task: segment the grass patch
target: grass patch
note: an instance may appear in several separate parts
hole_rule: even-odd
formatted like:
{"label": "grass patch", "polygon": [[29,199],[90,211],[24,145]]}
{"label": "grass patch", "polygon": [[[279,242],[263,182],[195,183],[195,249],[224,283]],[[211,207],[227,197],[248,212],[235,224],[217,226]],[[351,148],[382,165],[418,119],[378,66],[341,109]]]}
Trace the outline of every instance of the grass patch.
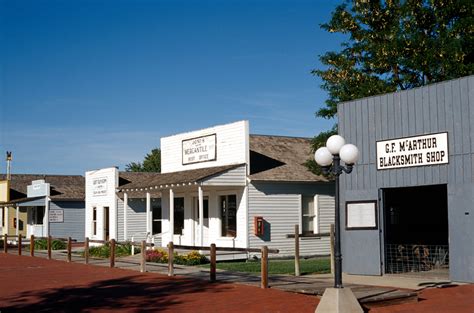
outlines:
{"label": "grass patch", "polygon": [[[315,274],[330,273],[330,258],[312,258],[310,259],[300,259],[300,271],[302,275],[309,274]],[[218,262],[216,267],[219,269],[239,272],[254,273],[260,273],[261,268],[261,264],[260,260],[256,261],[252,260],[246,261]],[[289,260],[269,260],[269,274],[294,274],[294,259]],[[202,265],[202,267],[209,267],[209,265]]]}

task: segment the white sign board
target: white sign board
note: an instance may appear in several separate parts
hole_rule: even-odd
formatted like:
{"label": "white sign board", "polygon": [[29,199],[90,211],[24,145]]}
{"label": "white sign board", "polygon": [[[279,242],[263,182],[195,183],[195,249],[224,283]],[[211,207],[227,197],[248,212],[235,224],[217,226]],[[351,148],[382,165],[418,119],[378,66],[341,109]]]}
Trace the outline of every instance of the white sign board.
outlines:
{"label": "white sign board", "polygon": [[64,210],[62,209],[53,209],[49,211],[49,222],[54,223],[60,223],[64,222]]}
{"label": "white sign board", "polygon": [[367,201],[369,202],[346,203],[346,229],[377,229],[377,222],[376,205],[375,201]]}
{"label": "white sign board", "polygon": [[38,181],[33,181],[32,184],[27,186],[27,197],[29,198],[45,196],[49,196],[50,194],[50,184],[45,182],[44,180],[36,180]]}
{"label": "white sign board", "polygon": [[94,178],[92,184],[92,195],[95,196],[103,196],[107,195],[107,178],[105,177],[101,177],[99,178]]}
{"label": "white sign board", "polygon": [[184,140],[182,142],[182,163],[183,165],[216,160],[216,133],[211,135],[205,136]]}
{"label": "white sign board", "polygon": [[377,142],[377,170],[398,168],[418,166],[422,166],[442,164],[448,163],[448,136],[446,132],[426,135],[402,138]]}

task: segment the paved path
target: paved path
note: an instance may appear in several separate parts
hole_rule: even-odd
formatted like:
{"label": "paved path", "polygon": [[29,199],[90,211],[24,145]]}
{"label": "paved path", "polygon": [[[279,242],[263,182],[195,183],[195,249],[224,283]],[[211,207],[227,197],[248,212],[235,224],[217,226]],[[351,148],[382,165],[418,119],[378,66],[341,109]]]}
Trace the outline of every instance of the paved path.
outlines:
{"label": "paved path", "polygon": [[0,312],[90,312],[94,311],[157,312],[298,312],[313,312],[318,302],[317,297],[285,292],[274,289],[265,290],[246,285],[225,283],[210,283],[200,280],[177,277],[170,277],[148,273],[143,274],[116,268],[112,269],[98,266],[88,266],[82,264],[22,256],[0,254],[0,275],[1,279],[0,298]]}
{"label": "paved path", "polygon": [[[38,297],[44,299],[39,305],[46,309],[50,305],[58,301],[59,309],[64,309],[64,305],[72,303],[82,310],[89,310],[88,306],[81,306],[82,299],[97,300],[95,293],[104,294],[110,291],[118,294],[104,303],[104,307],[95,305],[91,309],[96,310],[123,309],[131,311],[140,308],[144,310],[158,310],[154,304],[148,309],[147,302],[138,307],[137,299],[148,300],[144,294],[150,293],[151,298],[158,297],[166,304],[158,309],[166,312],[169,306],[175,313],[186,309],[187,299],[211,310],[206,312],[313,312],[318,301],[316,297],[284,292],[277,294],[271,294],[279,289],[290,291],[305,291],[309,294],[320,294],[327,287],[332,286],[332,275],[311,275],[298,277],[283,275],[270,277],[270,291],[254,287],[260,284],[259,276],[218,270],[217,277],[220,282],[212,284],[208,282],[209,274],[207,269],[197,267],[175,266],[175,274],[184,277],[169,278],[165,275],[156,274],[167,274],[167,265],[148,263],[147,268],[148,273],[144,274],[124,270],[139,270],[137,256],[118,259],[115,265],[121,269],[109,269],[107,260],[92,259],[90,263],[97,266],[85,266],[81,264],[71,264],[61,261],[45,261],[46,254],[38,251],[37,258],[0,255],[0,277],[3,287],[5,282],[18,277],[17,272],[22,272],[21,278],[34,279],[34,284],[17,283],[16,288],[6,290],[0,289],[0,312],[6,312],[5,307],[10,310],[34,308],[17,306],[26,299],[27,303],[38,305]],[[371,308],[370,312],[474,312],[474,284],[456,287],[437,289],[427,289],[420,292],[421,301],[417,303],[392,306],[384,308]],[[351,287],[356,295],[360,299],[384,289],[367,287],[368,285],[405,287],[414,288],[426,280],[391,277],[375,277],[344,275],[345,287]],[[54,259],[66,260],[65,253],[53,252]],[[43,286],[45,293],[38,293],[35,286]],[[83,262],[82,258],[75,256],[72,260],[77,263]],[[288,305],[294,301],[305,301],[294,306]],[[268,306],[261,301],[270,301],[272,306]],[[245,304],[247,310],[243,310],[239,304]],[[179,292],[173,296],[171,289]],[[242,298],[241,301],[234,300],[233,297]],[[305,297],[300,299],[292,298],[294,296]],[[70,300],[59,300],[63,296]],[[201,312],[197,309],[193,307],[193,312]],[[8,295],[15,295],[12,301]],[[224,309],[227,302],[230,309]],[[278,297],[278,301],[274,301],[272,297]],[[5,268],[4,261],[10,265]],[[46,299],[55,299],[52,303]],[[121,273],[117,278],[114,273]],[[62,292],[56,291],[61,287]],[[79,293],[78,298],[73,295]]]}

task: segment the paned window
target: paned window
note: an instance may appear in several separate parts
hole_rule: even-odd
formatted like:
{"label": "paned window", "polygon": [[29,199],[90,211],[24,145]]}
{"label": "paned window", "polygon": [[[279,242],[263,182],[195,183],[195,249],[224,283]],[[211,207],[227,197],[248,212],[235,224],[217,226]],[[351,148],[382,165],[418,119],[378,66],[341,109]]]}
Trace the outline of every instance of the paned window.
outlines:
{"label": "paned window", "polygon": [[237,199],[236,195],[226,195],[224,196],[220,196],[220,206],[222,226],[221,229],[221,235],[224,237],[237,237],[237,227],[236,229],[237,223]]}
{"label": "paned window", "polygon": [[302,196],[302,234],[313,234],[318,232],[317,221],[317,203],[315,206],[315,201],[317,201],[317,196]]}
{"label": "paned window", "polygon": [[161,203],[152,206],[152,235],[159,234],[162,232],[162,210]]}

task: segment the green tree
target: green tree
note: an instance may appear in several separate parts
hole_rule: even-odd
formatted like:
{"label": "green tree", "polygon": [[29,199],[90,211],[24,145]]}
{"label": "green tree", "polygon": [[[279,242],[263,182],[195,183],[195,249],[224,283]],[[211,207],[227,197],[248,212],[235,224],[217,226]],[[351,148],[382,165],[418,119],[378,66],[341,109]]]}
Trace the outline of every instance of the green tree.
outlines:
{"label": "green tree", "polygon": [[[316,112],[315,116],[330,119],[336,116],[338,103],[379,94],[408,89],[445,80],[474,74],[474,0],[387,0],[383,1],[365,0],[346,0],[335,8],[329,22],[320,26],[330,33],[340,33],[346,36],[339,52],[330,51],[319,57],[325,68],[312,70],[312,74],[321,77],[323,81],[322,88],[328,92],[328,98],[325,102],[325,106]],[[321,142],[329,132],[324,132],[313,139],[313,150],[324,144]]]}
{"label": "green tree", "polygon": [[329,22],[320,26],[331,33],[342,33],[349,37],[342,45],[342,50],[338,52],[328,52],[320,57],[321,62],[325,65],[326,69],[316,69],[311,72],[323,79],[322,88],[328,92],[329,97],[326,101],[326,106],[317,111],[317,116],[330,119],[336,115],[337,103],[374,95],[417,87],[432,83],[474,74],[474,2],[469,0],[397,0],[377,1],[359,0],[351,1],[347,0],[336,8]]}
{"label": "green tree", "polygon": [[158,148],[156,148],[146,155],[143,161],[143,163],[137,162],[139,163],[132,162],[128,164],[124,167],[127,172],[161,172],[161,150]]}

